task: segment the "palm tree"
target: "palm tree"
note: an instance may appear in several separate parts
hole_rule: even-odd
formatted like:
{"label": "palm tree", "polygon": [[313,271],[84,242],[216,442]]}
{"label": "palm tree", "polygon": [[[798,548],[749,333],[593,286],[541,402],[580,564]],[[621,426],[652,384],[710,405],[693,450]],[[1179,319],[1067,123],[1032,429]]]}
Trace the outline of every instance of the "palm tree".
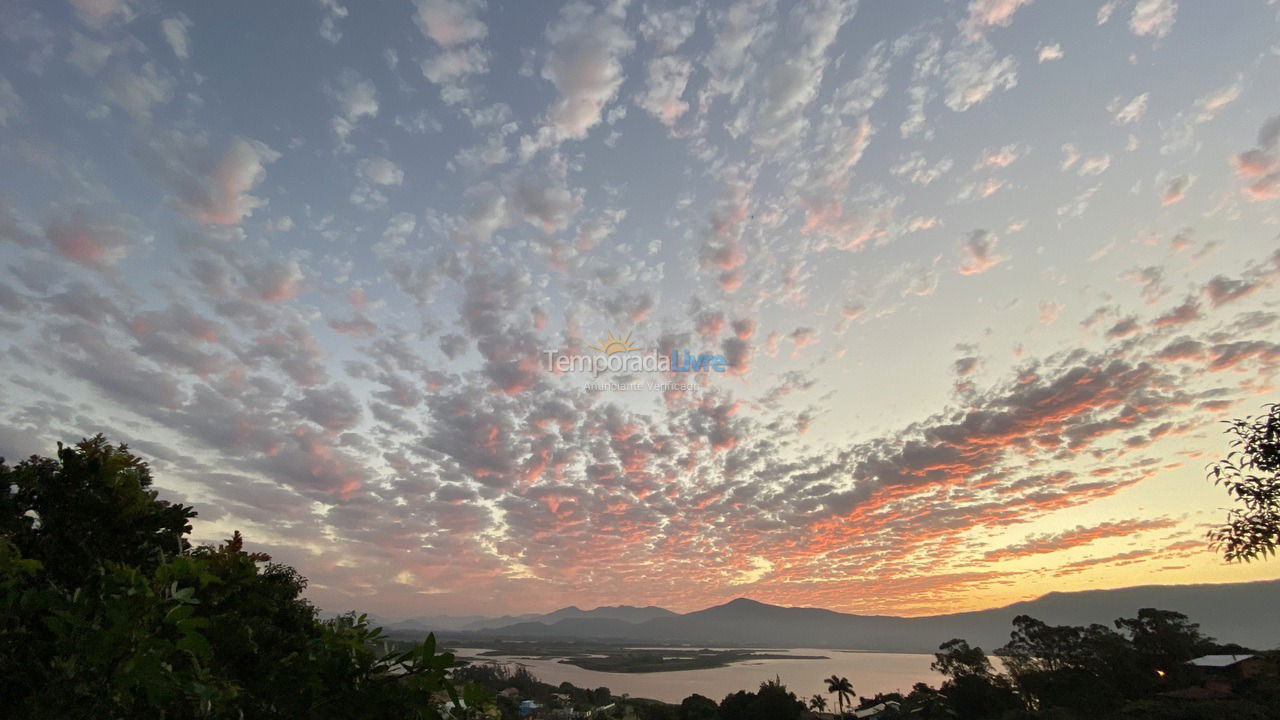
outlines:
{"label": "palm tree", "polygon": [[815,694],[810,699],[808,703],[810,709],[816,712],[824,712],[827,706],[827,703],[824,697],[819,694]]}
{"label": "palm tree", "polygon": [[847,698],[851,699],[853,695],[854,691],[848,678],[834,675],[826,679],[828,692],[836,695],[840,714],[844,715],[844,706]]}

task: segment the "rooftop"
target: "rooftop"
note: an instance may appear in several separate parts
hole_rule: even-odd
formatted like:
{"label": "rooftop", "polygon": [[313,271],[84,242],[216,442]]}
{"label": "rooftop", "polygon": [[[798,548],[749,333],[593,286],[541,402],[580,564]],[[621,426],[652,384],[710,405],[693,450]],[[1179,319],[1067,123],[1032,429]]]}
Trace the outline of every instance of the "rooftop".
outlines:
{"label": "rooftop", "polygon": [[1254,655],[1205,655],[1188,661],[1189,664],[1199,667],[1228,667],[1255,657]]}

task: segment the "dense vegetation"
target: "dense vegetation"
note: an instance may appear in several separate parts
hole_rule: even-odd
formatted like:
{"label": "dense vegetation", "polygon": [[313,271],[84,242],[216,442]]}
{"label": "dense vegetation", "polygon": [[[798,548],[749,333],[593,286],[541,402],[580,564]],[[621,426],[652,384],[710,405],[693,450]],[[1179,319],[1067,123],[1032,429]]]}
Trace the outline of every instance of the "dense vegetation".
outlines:
{"label": "dense vegetation", "polygon": [[100,436],[71,447],[59,447],[56,459],[33,457],[10,468],[0,460],[0,703],[10,718],[437,718],[455,692],[446,677],[454,658],[436,652],[434,637],[405,648],[390,649],[364,616],[347,615],[321,622],[315,608],[300,596],[307,582],[295,570],[259,553],[246,553],[239,533],[218,547],[192,547],[188,541],[193,508],[157,500],[148,466],[122,446],[114,447]]}

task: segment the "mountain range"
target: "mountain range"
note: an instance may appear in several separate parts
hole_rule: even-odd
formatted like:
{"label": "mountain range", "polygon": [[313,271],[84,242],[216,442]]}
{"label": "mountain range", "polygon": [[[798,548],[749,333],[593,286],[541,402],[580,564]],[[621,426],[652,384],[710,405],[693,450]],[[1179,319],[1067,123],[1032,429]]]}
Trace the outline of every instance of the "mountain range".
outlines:
{"label": "mountain range", "polygon": [[659,607],[612,606],[586,610],[571,606],[547,614],[478,618],[422,618],[387,624],[388,630],[406,632],[436,631],[457,641],[506,639],[576,640],[581,641],[736,646],[837,648],[887,652],[932,652],[944,641],[958,636],[991,651],[1007,642],[1014,616],[1026,614],[1052,624],[1088,625],[1094,622],[1111,626],[1116,618],[1135,616],[1139,608],[1150,607],[1181,612],[1200,625],[1203,632],[1219,640],[1262,649],[1280,647],[1280,580],[1229,584],[1139,586],[1119,589],[1050,593],[1035,599],[980,611],[918,617],[860,615],[815,608],[776,606],[744,598],[682,615]]}

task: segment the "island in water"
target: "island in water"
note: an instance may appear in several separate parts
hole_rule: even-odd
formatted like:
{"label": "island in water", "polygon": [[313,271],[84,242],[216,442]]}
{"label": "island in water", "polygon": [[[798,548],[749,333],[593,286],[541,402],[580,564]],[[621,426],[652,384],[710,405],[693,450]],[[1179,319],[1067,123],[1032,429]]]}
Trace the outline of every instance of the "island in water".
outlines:
{"label": "island in water", "polygon": [[593,671],[621,673],[639,673],[710,669],[753,660],[814,660],[827,659],[827,656],[772,653],[749,649],[633,648],[607,644],[499,642],[492,648],[478,654],[482,657],[541,658],[560,658],[560,662]]}

